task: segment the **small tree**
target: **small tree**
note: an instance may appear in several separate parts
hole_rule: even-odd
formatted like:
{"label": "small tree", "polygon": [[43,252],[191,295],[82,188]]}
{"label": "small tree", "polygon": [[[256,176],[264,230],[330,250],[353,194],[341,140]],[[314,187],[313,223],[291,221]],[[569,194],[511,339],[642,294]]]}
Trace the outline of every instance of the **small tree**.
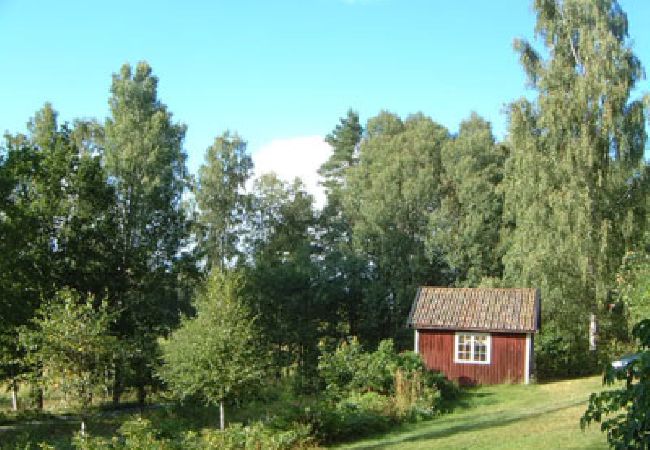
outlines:
{"label": "small tree", "polygon": [[97,305],[92,296],[83,301],[78,293],[72,290],[66,289],[57,293],[53,300],[44,304],[32,322],[33,328],[22,330],[21,341],[27,350],[28,358],[36,367],[42,368],[43,380],[46,387],[55,388],[76,398],[80,405],[82,413],[81,433],[85,433],[85,420],[88,409],[92,403],[93,392],[104,383],[106,370],[110,366],[113,354],[117,346],[116,338],[108,333],[113,318],[105,301]]}
{"label": "small tree", "polygon": [[617,380],[626,380],[625,386],[618,389],[610,390],[592,394],[590,398],[588,408],[581,420],[582,429],[593,421],[601,423],[601,430],[607,433],[607,438],[611,447],[617,449],[645,449],[650,448],[650,318],[640,322],[633,328],[633,335],[640,340],[639,358],[628,365],[625,370],[609,367],[605,373],[604,382],[610,386]]}
{"label": "small tree", "polygon": [[164,364],[158,373],[176,396],[181,399],[198,397],[207,405],[220,405],[220,427],[224,430],[225,424],[224,402],[237,397],[259,384],[264,375],[268,357],[257,345],[261,340],[254,323],[255,319],[241,300],[242,277],[234,272],[225,273],[214,270],[208,279],[195,304],[197,312],[196,317],[184,319],[180,327],[162,345]]}

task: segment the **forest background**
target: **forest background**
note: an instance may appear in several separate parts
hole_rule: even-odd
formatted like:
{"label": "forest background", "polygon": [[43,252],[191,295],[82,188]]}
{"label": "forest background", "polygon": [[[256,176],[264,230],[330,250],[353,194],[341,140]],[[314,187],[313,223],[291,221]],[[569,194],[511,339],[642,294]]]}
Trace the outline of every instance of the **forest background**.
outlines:
{"label": "forest background", "polygon": [[[247,320],[224,321],[244,343],[257,335],[260,372],[249,354],[251,378],[291,376],[298,391],[315,392],[323,385],[317,370],[321,352],[354,335],[366,348],[375,349],[383,339],[392,338],[398,350],[412,347],[412,333],[404,324],[418,285],[539,287],[543,298],[543,328],[536,342],[537,372],[540,379],[593,373],[614,354],[633,348],[632,325],[650,314],[647,298],[650,243],[648,229],[649,167],[645,158],[648,99],[634,89],[645,73],[628,40],[628,20],[616,1],[535,1],[537,42],[516,39],[514,45],[533,95],[508,103],[506,136],[496,139],[490,122],[469,110],[456,133],[420,112],[401,117],[383,110],[363,123],[355,110],[349,110],[324,138],[333,151],[319,169],[327,200],[320,209],[300,179],[286,181],[271,172],[252,179],[253,161],[244,137],[227,130],[216,136],[196,174],[188,171],[184,143],[187,127],[174,117],[158,93],[159,82],[148,63],[126,64],[113,74],[106,119],[78,119],[61,123],[53,106],[47,102],[28,122],[27,132],[7,132],[0,155],[0,310],[0,373],[14,389],[28,385],[35,406],[39,406],[55,372],[74,385],[65,387],[90,403],[95,387],[106,384],[115,404],[126,390],[136,391],[139,400],[173,382],[174,354],[165,344],[170,336],[181,338],[197,312],[210,311],[210,299],[234,303],[232,317],[255,316],[255,329],[236,327]],[[590,349],[589,330],[592,315],[599,325],[597,350]],[[197,337],[212,330],[194,326]]]}

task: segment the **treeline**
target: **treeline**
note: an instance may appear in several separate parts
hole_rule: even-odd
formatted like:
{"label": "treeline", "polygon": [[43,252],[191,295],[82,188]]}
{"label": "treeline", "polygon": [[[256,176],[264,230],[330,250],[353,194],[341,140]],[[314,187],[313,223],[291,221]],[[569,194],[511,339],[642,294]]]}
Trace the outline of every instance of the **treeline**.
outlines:
{"label": "treeline", "polygon": [[[643,102],[630,96],[643,71],[627,40],[627,19],[617,2],[549,1],[536,1],[537,31],[546,49],[540,53],[524,40],[514,43],[536,98],[518,100],[508,106],[508,136],[498,143],[488,122],[472,113],[455,134],[420,113],[403,118],[385,111],[361,124],[357,112],[349,111],[326,138],[334,152],[320,170],[328,203],[319,211],[300,180],[286,182],[271,174],[263,175],[246,191],[253,167],[244,138],[228,131],[215,138],[196,177],[187,172],[183,144],[186,127],[176,121],[157,95],[157,80],[148,64],[124,65],[112,80],[109,118],[59,124],[54,108],[47,103],[30,121],[27,134],[6,134],[0,155],[0,375],[16,388],[20,382],[32,388],[34,403],[42,405],[45,347],[59,345],[38,331],[55,330],[64,335],[85,319],[88,307],[102,317],[97,324],[111,340],[98,340],[101,356],[109,361],[101,376],[116,403],[127,388],[137,391],[140,400],[162,385],[155,372],[161,363],[160,342],[179,326],[182,316],[194,316],[193,296],[211,270],[236,271],[243,280],[241,299],[255,317],[265,354],[270,354],[276,377],[292,373],[300,390],[318,389],[318,345],[354,335],[370,349],[386,338],[393,338],[399,348],[409,348],[413,334],[404,325],[417,285],[540,287],[543,300],[542,333],[536,343],[539,373],[550,377],[592,371],[602,353],[629,341],[630,311],[644,311],[637,297],[623,296],[620,273],[634,260],[647,265],[650,241],[647,234],[649,169],[644,159],[646,117]],[[590,315],[598,317],[600,342],[597,352],[589,352]],[[71,364],[90,375],[99,364],[80,355]],[[52,326],[55,318],[68,319],[69,328]],[[88,374],[81,391],[93,385]]]}

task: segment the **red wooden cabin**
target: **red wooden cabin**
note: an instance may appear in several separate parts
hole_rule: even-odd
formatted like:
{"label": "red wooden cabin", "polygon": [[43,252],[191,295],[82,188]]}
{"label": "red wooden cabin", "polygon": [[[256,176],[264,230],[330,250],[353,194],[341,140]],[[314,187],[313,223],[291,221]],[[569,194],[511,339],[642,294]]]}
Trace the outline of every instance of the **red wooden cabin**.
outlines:
{"label": "red wooden cabin", "polygon": [[419,353],[429,369],[439,371],[463,385],[508,383],[528,383],[534,366],[533,349],[533,338],[540,325],[540,293],[538,289],[461,288],[420,287],[418,291],[408,319],[408,326],[415,329],[415,352]]}

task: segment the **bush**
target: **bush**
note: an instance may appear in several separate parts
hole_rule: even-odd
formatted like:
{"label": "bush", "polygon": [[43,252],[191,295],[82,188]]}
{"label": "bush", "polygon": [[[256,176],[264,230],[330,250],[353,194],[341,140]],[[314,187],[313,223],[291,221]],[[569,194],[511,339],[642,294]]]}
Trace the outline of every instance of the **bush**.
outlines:
{"label": "bush", "polygon": [[607,439],[611,448],[622,449],[650,449],[650,318],[638,323],[633,329],[633,334],[640,342],[638,359],[633,361],[626,368],[618,369],[608,366],[604,379],[604,384],[613,385],[616,380],[625,381],[625,386],[621,388],[595,393],[590,396],[588,408],[581,419],[580,423],[582,428],[593,422],[601,422],[601,430],[607,433]]}
{"label": "bush", "polygon": [[124,423],[118,432],[118,436],[110,440],[98,437],[82,437],[77,435],[74,440],[74,447],[80,450],[157,450],[214,449],[233,450],[245,449],[294,450],[313,447],[314,441],[311,435],[311,430],[308,425],[294,423],[288,430],[278,430],[261,422],[257,422],[247,427],[237,423],[223,431],[211,430],[180,432],[174,436],[166,437],[159,429],[155,428],[149,420],[138,418]]}
{"label": "bush", "polygon": [[313,447],[314,442],[311,436],[311,430],[309,426],[302,424],[293,424],[289,430],[275,430],[260,422],[256,422],[250,426],[234,425],[223,431],[212,430],[204,432],[198,439],[194,433],[186,439],[184,448],[219,449],[266,449],[270,450],[301,449]]}
{"label": "bush", "polygon": [[573,377],[591,375],[597,373],[602,366],[599,366],[599,356],[597,352],[590,351],[588,339],[574,340],[569,337],[565,336],[556,335],[553,330],[546,330],[539,334],[535,351],[536,357],[537,376],[541,379],[548,380],[573,376]]}
{"label": "bush", "polygon": [[377,392],[385,395],[394,394],[395,390],[395,374],[398,369],[408,376],[413,373],[418,372],[422,373],[426,370],[420,356],[412,352],[396,353],[392,339],[381,341],[376,351],[372,352],[364,352],[357,340],[354,338],[349,341],[344,341],[334,352],[323,352],[319,360],[318,371],[325,383],[327,392],[334,397],[341,398],[352,392]]}
{"label": "bush", "polygon": [[384,415],[384,408],[391,408],[384,403],[388,398],[375,393],[365,393],[348,398],[337,403],[322,401],[304,408],[298,420],[303,423],[309,425],[317,442],[328,443],[343,441],[387,430],[396,422],[391,414]]}
{"label": "bush", "polygon": [[442,375],[427,371],[420,356],[412,352],[396,353],[392,340],[382,341],[375,352],[364,352],[357,340],[352,339],[330,352],[323,352],[319,362],[319,373],[326,385],[326,401],[312,408],[307,408],[305,417],[296,419],[310,424],[317,438],[324,442],[333,442],[383,431],[402,421],[433,417],[443,407],[443,399],[452,400],[458,396],[458,388]]}

